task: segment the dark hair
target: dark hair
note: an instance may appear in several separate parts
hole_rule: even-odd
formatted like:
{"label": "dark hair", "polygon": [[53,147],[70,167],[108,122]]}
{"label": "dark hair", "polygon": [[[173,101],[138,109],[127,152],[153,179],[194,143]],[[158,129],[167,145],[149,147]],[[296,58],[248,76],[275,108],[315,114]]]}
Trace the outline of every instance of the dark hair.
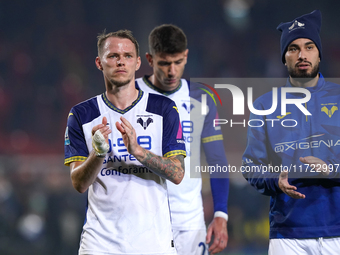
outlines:
{"label": "dark hair", "polygon": [[187,48],[187,40],[186,36],[182,30],[178,27],[174,25],[170,24],[164,24],[154,28],[151,32],[149,36],[149,48],[150,54],[161,53],[173,54],[178,53],[184,52]]}
{"label": "dark hair", "polygon": [[105,29],[102,33],[97,36],[97,42],[98,56],[101,56],[102,52],[103,46],[107,38],[112,37],[124,38],[128,39],[133,43],[134,43],[137,55],[138,58],[139,54],[139,45],[137,41],[132,34],[132,32],[128,30],[121,30],[114,32],[106,33],[106,31]]}

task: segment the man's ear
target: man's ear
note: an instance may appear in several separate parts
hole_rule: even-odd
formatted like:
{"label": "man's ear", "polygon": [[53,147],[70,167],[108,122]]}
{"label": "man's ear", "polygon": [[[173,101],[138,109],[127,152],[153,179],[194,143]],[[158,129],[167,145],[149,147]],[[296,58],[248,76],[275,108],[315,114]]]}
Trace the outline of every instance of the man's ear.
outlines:
{"label": "man's ear", "polygon": [[187,63],[187,61],[189,49],[186,49],[184,53],[185,61],[184,65],[185,64]]}
{"label": "man's ear", "polygon": [[147,52],[146,55],[145,55],[148,62],[151,68],[152,66],[153,68],[153,59],[152,55]]}
{"label": "man's ear", "polygon": [[136,66],[135,71],[139,70],[139,69],[141,65],[141,59],[139,56],[137,59],[137,62]]}
{"label": "man's ear", "polygon": [[98,69],[102,71],[103,69],[100,58],[97,56],[95,60],[95,63]]}
{"label": "man's ear", "polygon": [[185,52],[185,57],[187,58],[188,57],[189,49],[186,49]]}

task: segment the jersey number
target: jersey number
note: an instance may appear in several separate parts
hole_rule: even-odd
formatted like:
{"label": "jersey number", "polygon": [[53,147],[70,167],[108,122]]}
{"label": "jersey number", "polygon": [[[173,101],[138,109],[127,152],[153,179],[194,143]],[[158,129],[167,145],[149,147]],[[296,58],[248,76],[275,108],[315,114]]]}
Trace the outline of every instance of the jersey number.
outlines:
{"label": "jersey number", "polygon": [[206,246],[204,242],[200,242],[198,246],[201,247],[199,246],[203,246],[202,255],[205,255]]}
{"label": "jersey number", "polygon": [[[112,147],[118,147],[118,152],[127,152],[127,150],[124,143],[122,138],[118,138],[116,143],[113,143],[109,138],[109,142],[110,148],[108,152],[109,154],[112,150]],[[145,149],[150,150],[151,148],[151,137],[149,136],[138,136],[137,139],[137,143],[142,147]]]}
{"label": "jersey number", "polygon": [[192,121],[182,121],[182,129],[183,133],[193,133],[194,129],[194,126]]}
{"label": "jersey number", "polygon": [[194,129],[194,125],[192,121],[182,121],[182,128],[184,140],[186,143],[190,143],[193,142],[193,137],[189,134],[193,133]]}

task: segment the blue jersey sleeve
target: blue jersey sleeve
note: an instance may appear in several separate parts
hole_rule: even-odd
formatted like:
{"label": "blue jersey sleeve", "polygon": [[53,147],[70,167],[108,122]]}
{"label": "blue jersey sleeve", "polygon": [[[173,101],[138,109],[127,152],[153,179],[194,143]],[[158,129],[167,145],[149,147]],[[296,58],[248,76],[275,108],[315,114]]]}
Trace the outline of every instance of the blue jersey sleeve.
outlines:
{"label": "blue jersey sleeve", "polygon": [[83,125],[91,121],[96,118],[100,115],[96,97],[94,97],[77,105],[72,108],[68,116],[67,125],[65,133],[65,142],[64,146],[65,154],[65,159],[64,164],[67,165],[74,161],[85,161],[89,154],[88,148],[86,142],[83,130]]}
{"label": "blue jersey sleeve", "polygon": [[[219,119],[217,109],[212,99],[209,97],[207,103],[209,107],[209,111],[207,115],[206,115],[201,137],[204,150],[207,162],[209,166],[228,166],[226,155],[224,148],[223,142],[223,138],[220,126],[213,126],[214,119]],[[221,211],[228,214],[227,206],[228,202],[229,190],[229,172],[217,172],[217,171],[210,174],[210,181],[211,189],[214,205],[214,211]]]}
{"label": "blue jersey sleeve", "polygon": [[[264,171],[263,166],[267,166],[271,163],[270,161],[268,149],[270,146],[269,142],[266,137],[266,133],[265,126],[267,125],[263,125],[260,127],[248,127],[247,136],[247,146],[242,158],[242,165],[241,170],[243,175],[248,182],[262,194],[272,196],[274,196],[278,193],[282,193],[278,186],[279,173],[271,173]],[[255,115],[251,113],[249,119],[254,119],[261,120],[258,122],[266,123],[264,116]],[[259,104],[254,108],[259,109],[265,108]]]}
{"label": "blue jersey sleeve", "polygon": [[210,183],[214,206],[214,212],[221,211],[225,213],[228,213],[228,206],[229,186],[229,178],[218,178],[210,177]]}
{"label": "blue jersey sleeve", "polygon": [[[227,208],[229,192],[229,172],[225,172],[221,173],[215,172],[210,174],[210,181],[211,189],[214,205],[214,211],[221,211],[227,213]],[[207,162],[209,166],[228,166],[228,164],[224,149],[222,140],[221,140],[206,143],[204,143],[203,146],[206,157]]]}
{"label": "blue jersey sleeve", "polygon": [[85,139],[80,122],[79,115],[73,107],[70,112],[68,117],[66,130],[65,135],[65,142],[64,146],[65,154],[65,159],[64,164],[67,165],[74,161],[85,161],[88,156],[89,152],[86,143]]}

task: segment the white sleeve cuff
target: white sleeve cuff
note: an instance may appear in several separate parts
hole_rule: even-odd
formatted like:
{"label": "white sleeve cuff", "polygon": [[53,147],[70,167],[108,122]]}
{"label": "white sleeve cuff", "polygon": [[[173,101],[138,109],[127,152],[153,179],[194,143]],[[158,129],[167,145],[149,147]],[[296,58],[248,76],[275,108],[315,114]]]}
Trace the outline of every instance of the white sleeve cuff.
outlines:
{"label": "white sleeve cuff", "polygon": [[214,214],[214,218],[219,217],[224,218],[227,222],[228,220],[228,214],[225,213],[221,211],[216,211]]}

